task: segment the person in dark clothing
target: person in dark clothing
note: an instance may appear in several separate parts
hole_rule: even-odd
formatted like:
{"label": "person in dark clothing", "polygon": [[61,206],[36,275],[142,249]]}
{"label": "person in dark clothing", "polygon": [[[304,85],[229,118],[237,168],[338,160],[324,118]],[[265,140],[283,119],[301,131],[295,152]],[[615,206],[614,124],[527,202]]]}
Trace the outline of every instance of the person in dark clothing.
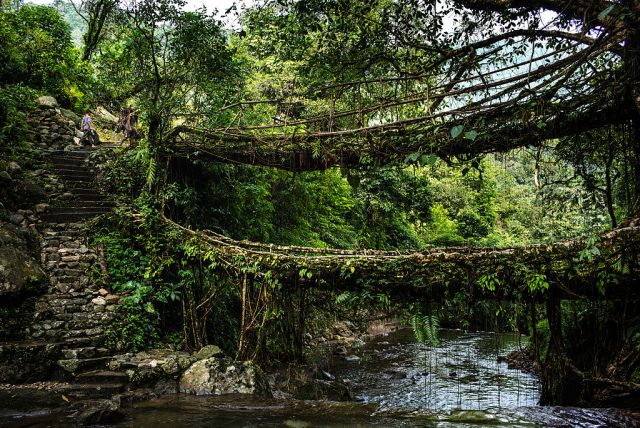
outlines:
{"label": "person in dark clothing", "polygon": [[92,128],[92,120],[90,116],[90,110],[86,110],[83,119],[82,117],[81,129],[83,133],[83,136],[81,140],[84,144],[90,143],[92,147],[95,147],[95,140],[94,135],[95,131]]}
{"label": "person in dark clothing", "polygon": [[131,146],[135,145],[137,134],[136,128],[137,120],[137,116],[133,108],[130,107],[124,110],[124,116],[123,125],[125,136],[121,142],[122,145],[128,138],[130,141]]}

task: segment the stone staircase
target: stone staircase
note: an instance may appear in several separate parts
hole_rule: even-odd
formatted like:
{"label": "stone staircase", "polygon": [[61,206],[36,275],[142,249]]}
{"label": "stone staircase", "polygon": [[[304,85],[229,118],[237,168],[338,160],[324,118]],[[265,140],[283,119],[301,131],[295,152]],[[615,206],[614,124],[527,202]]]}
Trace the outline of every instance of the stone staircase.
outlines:
{"label": "stone staircase", "polygon": [[46,213],[40,215],[41,225],[41,262],[50,279],[50,289],[38,299],[33,323],[28,330],[34,340],[60,344],[61,358],[57,365],[74,378],[74,384],[69,386],[69,395],[87,397],[90,391],[98,391],[98,395],[119,392],[124,385],[121,372],[110,375],[104,370],[109,359],[109,351],[105,346],[105,328],[113,316],[120,297],[96,286],[92,278],[92,272],[97,270],[97,253],[88,245],[84,221],[96,215],[108,213],[114,205],[94,188],[94,177],[85,162],[91,150],[81,150],[69,152],[54,151],[49,153],[48,159],[53,166],[53,171],[65,186],[64,196],[54,200]]}
{"label": "stone staircase", "polygon": [[79,150],[74,152],[54,151],[49,154],[48,159],[53,166],[53,170],[64,183],[72,198],[60,199],[57,206],[50,207],[48,212],[40,216],[42,220],[49,223],[67,223],[81,221],[93,216],[109,212],[113,206],[111,201],[94,188],[94,175],[85,164],[91,150]]}
{"label": "stone staircase", "polygon": [[129,376],[123,372],[104,370],[94,370],[77,375],[73,384],[66,385],[62,391],[68,398],[79,400],[82,399],[108,398],[123,391],[129,382]]}

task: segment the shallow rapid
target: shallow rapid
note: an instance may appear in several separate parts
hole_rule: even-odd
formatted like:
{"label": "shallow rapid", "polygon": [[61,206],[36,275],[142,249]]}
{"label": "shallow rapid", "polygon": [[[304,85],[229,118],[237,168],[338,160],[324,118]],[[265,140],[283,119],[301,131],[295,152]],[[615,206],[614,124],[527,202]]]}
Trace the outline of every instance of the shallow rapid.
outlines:
{"label": "shallow rapid", "polygon": [[376,339],[365,346],[360,354],[361,360],[356,363],[336,363],[336,374],[350,381],[359,399],[366,403],[374,403],[384,408],[395,409],[410,408],[444,410],[454,409],[477,410],[492,408],[513,408],[536,405],[539,399],[539,383],[535,375],[509,369],[505,362],[499,362],[498,356],[503,356],[525,344],[523,337],[518,344],[518,337],[512,334],[468,333],[452,330],[441,330],[438,346],[416,343],[410,330],[405,329]]}

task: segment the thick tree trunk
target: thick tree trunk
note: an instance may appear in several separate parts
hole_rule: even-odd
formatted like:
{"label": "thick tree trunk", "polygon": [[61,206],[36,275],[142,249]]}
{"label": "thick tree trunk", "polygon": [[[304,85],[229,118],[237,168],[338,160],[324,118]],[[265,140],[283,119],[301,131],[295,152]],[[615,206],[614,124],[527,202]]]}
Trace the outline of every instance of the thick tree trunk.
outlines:
{"label": "thick tree trunk", "polygon": [[634,153],[633,159],[634,189],[632,197],[632,213],[636,213],[640,212],[640,118],[638,118],[633,121],[633,143],[632,145]]}
{"label": "thick tree trunk", "polygon": [[561,405],[566,406],[577,405],[581,399],[583,378],[574,368],[564,350],[564,343],[562,329],[562,317],[561,302],[557,292],[553,287],[549,290],[550,294],[546,303],[548,324],[549,324],[550,336],[547,353],[542,372],[542,387],[540,405]]}

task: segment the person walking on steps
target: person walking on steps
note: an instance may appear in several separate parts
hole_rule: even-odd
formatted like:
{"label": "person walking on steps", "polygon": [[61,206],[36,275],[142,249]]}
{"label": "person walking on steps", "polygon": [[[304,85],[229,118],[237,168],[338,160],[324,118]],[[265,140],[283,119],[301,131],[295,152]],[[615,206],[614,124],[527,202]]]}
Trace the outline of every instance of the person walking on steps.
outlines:
{"label": "person walking on steps", "polygon": [[95,147],[94,140],[92,125],[92,121],[90,115],[90,110],[86,110],[83,119],[82,117],[82,122],[81,129],[83,133],[82,140],[85,145],[88,141],[91,145],[91,147]]}
{"label": "person walking on steps", "polygon": [[137,116],[135,112],[131,106],[124,111],[124,126],[125,136],[120,144],[123,144],[128,138],[130,141],[130,145],[133,146],[135,145],[135,140],[137,136],[136,125],[137,120]]}

